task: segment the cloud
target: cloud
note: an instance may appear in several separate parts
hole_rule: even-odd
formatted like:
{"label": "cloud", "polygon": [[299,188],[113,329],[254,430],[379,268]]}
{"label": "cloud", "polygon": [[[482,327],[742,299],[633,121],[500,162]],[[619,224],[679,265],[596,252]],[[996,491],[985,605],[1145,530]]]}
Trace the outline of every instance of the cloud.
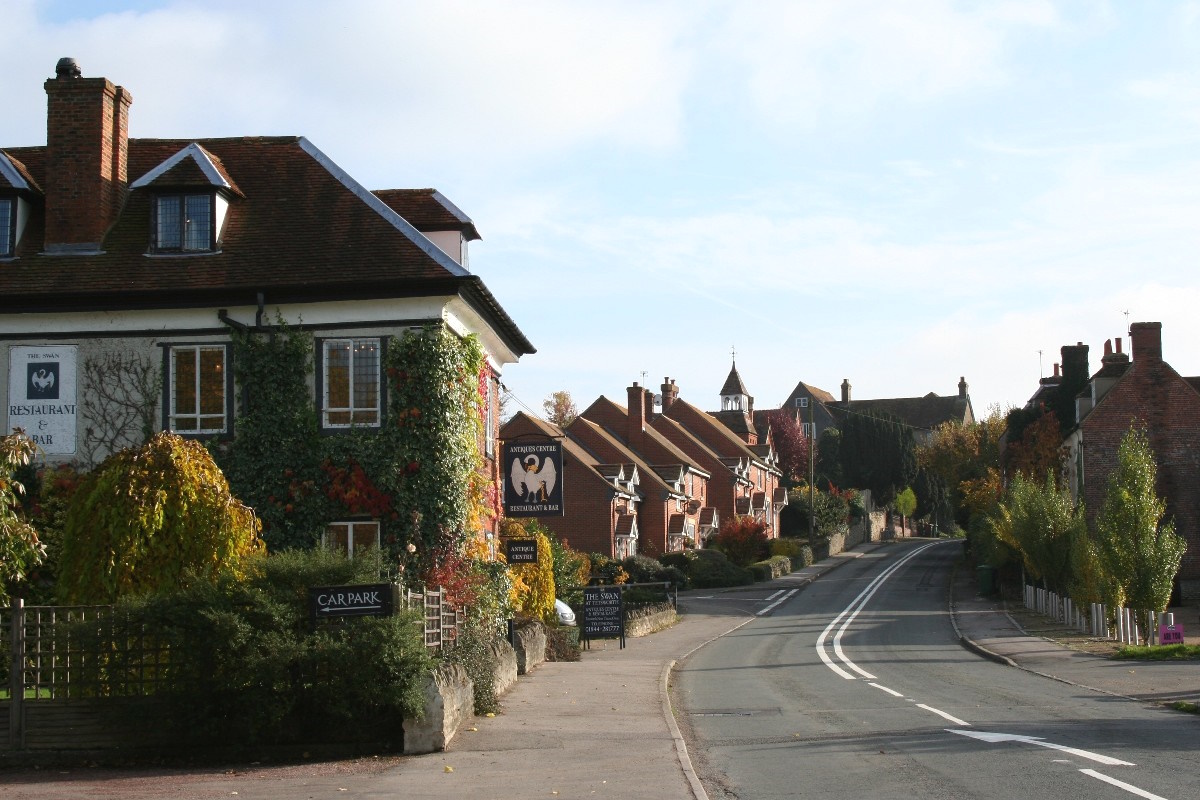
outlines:
{"label": "cloud", "polygon": [[1003,57],[1007,33],[1013,28],[1048,27],[1058,22],[1051,4],[1043,2],[984,4],[982,10],[966,11],[949,2],[890,3],[838,0],[800,4],[782,1],[738,5],[729,10],[722,54],[745,70],[747,86],[758,113],[781,128],[812,128],[822,117],[865,117],[881,105],[929,102],[944,95],[1001,84],[1008,79]]}

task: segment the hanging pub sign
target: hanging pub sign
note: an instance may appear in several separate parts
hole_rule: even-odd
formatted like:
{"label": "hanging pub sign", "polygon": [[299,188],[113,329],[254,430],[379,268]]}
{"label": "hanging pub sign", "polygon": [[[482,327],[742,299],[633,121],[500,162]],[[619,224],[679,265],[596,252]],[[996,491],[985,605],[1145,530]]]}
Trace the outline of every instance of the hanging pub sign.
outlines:
{"label": "hanging pub sign", "polygon": [[509,467],[508,479],[504,483],[504,514],[508,517],[539,517],[564,516],[563,504],[562,445],[560,441],[551,440],[529,441],[506,442],[503,449],[503,463]]}
{"label": "hanging pub sign", "polygon": [[74,454],[76,450],[76,427],[77,411],[76,388],[76,345],[40,345],[36,346],[12,346],[9,350],[9,386],[6,428],[0,435],[7,434],[19,427],[47,454]]}

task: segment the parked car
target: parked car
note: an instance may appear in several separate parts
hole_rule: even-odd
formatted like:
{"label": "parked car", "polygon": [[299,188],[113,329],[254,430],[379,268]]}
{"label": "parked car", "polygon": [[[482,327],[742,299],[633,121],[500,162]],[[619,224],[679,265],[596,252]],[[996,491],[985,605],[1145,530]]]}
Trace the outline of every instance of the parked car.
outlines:
{"label": "parked car", "polygon": [[555,607],[558,619],[560,625],[567,626],[574,626],[576,623],[576,616],[573,610],[566,603],[561,600],[555,599]]}

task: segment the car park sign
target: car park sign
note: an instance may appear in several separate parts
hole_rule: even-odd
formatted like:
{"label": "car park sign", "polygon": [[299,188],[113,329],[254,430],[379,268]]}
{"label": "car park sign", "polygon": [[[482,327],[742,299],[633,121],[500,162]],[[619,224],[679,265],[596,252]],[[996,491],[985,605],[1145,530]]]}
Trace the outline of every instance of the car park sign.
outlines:
{"label": "car park sign", "polygon": [[310,616],[315,620],[323,618],[361,616],[389,616],[395,613],[398,603],[399,588],[397,584],[382,583],[376,584],[317,587],[308,589]]}

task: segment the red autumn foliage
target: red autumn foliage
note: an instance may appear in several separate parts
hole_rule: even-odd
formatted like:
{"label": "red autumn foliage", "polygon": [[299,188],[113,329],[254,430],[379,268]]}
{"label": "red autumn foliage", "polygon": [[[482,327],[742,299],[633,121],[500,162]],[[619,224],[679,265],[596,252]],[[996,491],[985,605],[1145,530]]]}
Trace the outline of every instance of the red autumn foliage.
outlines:
{"label": "red autumn foliage", "polygon": [[722,524],[713,542],[714,546],[722,552],[734,563],[740,566],[746,566],[766,558],[769,554],[765,523],[748,516],[739,516],[729,520]]}

